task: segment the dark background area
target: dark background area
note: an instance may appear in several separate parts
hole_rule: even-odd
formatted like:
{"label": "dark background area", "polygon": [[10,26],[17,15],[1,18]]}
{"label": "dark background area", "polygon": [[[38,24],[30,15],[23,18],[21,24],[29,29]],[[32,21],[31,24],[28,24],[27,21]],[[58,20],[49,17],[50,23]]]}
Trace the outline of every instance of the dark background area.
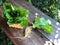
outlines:
{"label": "dark background area", "polygon": [[13,44],[10,40],[5,34],[1,28],[0,31],[0,45],[13,45]]}

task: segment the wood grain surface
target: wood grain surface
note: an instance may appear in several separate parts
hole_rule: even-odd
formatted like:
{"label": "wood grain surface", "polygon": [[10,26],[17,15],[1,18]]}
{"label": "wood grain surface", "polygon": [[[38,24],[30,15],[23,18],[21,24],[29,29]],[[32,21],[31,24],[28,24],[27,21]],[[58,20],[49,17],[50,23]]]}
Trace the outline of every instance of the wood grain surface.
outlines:
{"label": "wood grain surface", "polygon": [[[30,10],[31,14],[30,15],[31,20],[29,21],[32,22],[34,20],[35,16],[36,12],[37,13],[39,17],[43,17],[50,20],[51,22],[52,27],[53,29],[53,33],[50,35],[45,34],[44,32],[40,30],[36,30],[36,33],[40,32],[38,35],[40,35],[40,33],[44,34],[43,35],[43,37],[44,37],[50,41],[55,44],[55,41],[58,45],[60,42],[60,23],[58,22],[57,22],[50,17],[45,14],[36,8],[25,1],[24,0],[20,0],[16,1],[18,0],[12,0],[16,2],[15,4],[19,7],[18,5],[20,5],[26,9]],[[22,2],[21,3],[21,1],[22,1]],[[19,4],[16,4],[17,3]]]}
{"label": "wood grain surface", "polygon": [[[19,38],[20,37],[20,30],[19,29],[10,28],[10,27],[8,27],[8,25],[6,23],[7,20],[2,18],[1,16],[2,15],[3,8],[2,7],[0,8],[0,27],[3,29],[6,34],[11,40],[15,45],[44,45],[46,41],[48,41],[48,40],[51,41],[52,43],[55,43],[55,41],[58,42],[60,38],[60,24],[52,19],[53,19],[46,15],[47,15],[40,11],[41,11],[34,7],[35,7],[26,2],[25,0],[10,0],[10,3],[12,3],[12,5],[19,7],[21,6],[26,9],[30,11],[30,15],[29,15],[29,22],[32,23],[32,21],[34,21],[35,17],[36,14],[38,14],[39,17],[43,17],[49,19],[51,21],[51,25],[52,25],[53,29],[54,32],[50,35],[45,34],[43,31],[37,29],[37,30],[33,30],[31,33],[27,38],[21,39],[21,38]],[[57,36],[58,35],[58,36]],[[56,36],[57,36],[57,37]]]}
{"label": "wood grain surface", "polygon": [[[33,30],[31,33],[27,38],[24,38],[23,39],[20,37],[21,32],[20,32],[20,29],[11,28],[7,25],[6,21],[7,22],[7,19],[2,18],[2,11],[3,11],[3,8],[2,7],[0,7],[0,27],[2,30],[4,30],[5,34],[10,38],[11,41],[14,43],[14,45],[44,45],[45,41],[47,41],[41,37],[40,37],[42,35],[40,34],[40,36],[38,35]],[[19,7],[19,6],[23,6],[23,5],[21,5],[20,4],[18,5],[18,3],[15,2],[15,1],[11,0],[10,1],[15,6]],[[22,4],[24,2],[20,0]],[[30,15],[33,15],[33,14],[30,14]],[[16,1],[19,1],[19,0]],[[24,7],[26,9],[25,7]],[[32,17],[34,17],[32,16]],[[31,18],[30,18],[31,19]],[[30,21],[31,21],[31,20]]]}

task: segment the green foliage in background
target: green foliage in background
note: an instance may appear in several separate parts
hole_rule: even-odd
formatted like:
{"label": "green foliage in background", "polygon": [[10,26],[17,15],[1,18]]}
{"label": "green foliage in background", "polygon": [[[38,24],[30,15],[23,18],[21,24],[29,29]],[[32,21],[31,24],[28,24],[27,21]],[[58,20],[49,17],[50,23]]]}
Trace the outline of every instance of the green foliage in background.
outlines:
{"label": "green foliage in background", "polygon": [[5,34],[3,31],[3,30],[0,29],[0,45],[13,45],[13,44]]}
{"label": "green foliage in background", "polygon": [[60,8],[60,0],[27,0],[28,2],[36,7],[42,11],[46,14],[51,17],[55,20],[59,22],[60,22],[60,20],[58,16],[58,11]]}
{"label": "green foliage in background", "polygon": [[3,2],[1,1],[3,0],[0,0],[0,4],[1,6]]}
{"label": "green foliage in background", "polygon": [[8,0],[0,0],[0,5],[3,5],[4,2],[8,2]]}
{"label": "green foliage in background", "polygon": [[3,6],[4,10],[2,14],[2,17],[8,19],[7,24],[10,25],[15,24],[19,24],[23,27],[29,26],[28,25],[28,19],[29,11],[24,9],[23,7],[18,7],[18,8],[14,6],[11,5],[13,4],[8,3],[4,3]]}

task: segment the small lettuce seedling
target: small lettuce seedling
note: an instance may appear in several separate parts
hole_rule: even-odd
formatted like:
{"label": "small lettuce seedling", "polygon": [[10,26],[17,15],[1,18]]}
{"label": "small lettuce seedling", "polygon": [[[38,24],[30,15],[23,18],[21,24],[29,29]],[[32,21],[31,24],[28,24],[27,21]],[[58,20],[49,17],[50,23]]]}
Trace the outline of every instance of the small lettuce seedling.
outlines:
{"label": "small lettuce seedling", "polygon": [[40,18],[38,16],[35,20],[35,22],[33,24],[33,28],[43,29],[44,32],[50,34],[54,31],[53,30],[49,20],[44,18]]}

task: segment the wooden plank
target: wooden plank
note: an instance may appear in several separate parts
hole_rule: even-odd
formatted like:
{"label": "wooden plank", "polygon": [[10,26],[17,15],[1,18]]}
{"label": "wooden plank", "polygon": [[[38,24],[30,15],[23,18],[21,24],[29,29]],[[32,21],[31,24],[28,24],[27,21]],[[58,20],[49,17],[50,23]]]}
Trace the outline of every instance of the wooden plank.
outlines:
{"label": "wooden plank", "polygon": [[[37,30],[40,32],[49,40],[52,42],[55,43],[55,40],[57,42],[60,38],[60,24],[59,23],[55,21],[51,18],[42,12],[37,9],[33,6],[27,3],[26,1],[22,0],[14,0],[11,2],[15,1],[13,2],[19,7],[18,5],[20,5],[24,7],[26,9],[30,10],[31,14],[30,13],[31,20],[34,20],[35,16],[35,13],[38,13],[38,16],[46,18],[50,20],[51,20],[51,24],[53,28],[54,32],[50,35],[45,34],[45,33],[40,30]],[[17,3],[18,3],[18,4],[17,5]],[[57,37],[56,38],[56,36],[57,36]],[[51,41],[51,40],[52,40],[53,41]]]}
{"label": "wooden plank", "polygon": [[[44,39],[43,39],[34,32],[32,31],[30,35],[29,36],[29,37],[22,39],[20,37],[20,30],[18,29],[16,29],[8,27],[8,25],[6,23],[7,20],[1,17],[3,8],[0,8],[0,28],[2,28],[7,36],[9,37],[14,44],[15,45],[44,45],[45,41]],[[15,3],[12,4],[15,5]],[[13,0],[11,0],[11,1],[12,1]]]}
{"label": "wooden plank", "polygon": [[[45,41],[43,39],[41,39],[41,37],[39,37],[37,34],[34,33],[33,30],[32,32],[28,38],[25,38],[25,39],[20,39],[20,30],[17,29],[14,29],[2,24],[7,24],[5,23],[6,21],[4,19],[0,18],[0,28],[2,28],[8,37],[12,40],[13,43],[14,43],[15,45],[44,45],[44,43]],[[4,22],[4,23],[1,23]],[[3,28],[2,28],[3,27]]]}

